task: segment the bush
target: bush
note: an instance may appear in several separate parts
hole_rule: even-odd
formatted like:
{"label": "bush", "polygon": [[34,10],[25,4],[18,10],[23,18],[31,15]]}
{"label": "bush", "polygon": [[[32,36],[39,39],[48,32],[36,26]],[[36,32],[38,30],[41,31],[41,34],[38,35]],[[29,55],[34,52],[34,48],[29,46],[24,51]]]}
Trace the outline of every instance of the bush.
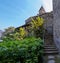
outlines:
{"label": "bush", "polygon": [[38,16],[39,17],[34,18],[36,19],[32,18],[31,17],[31,21],[29,23],[29,27],[28,25],[27,29],[29,32],[28,31],[29,36],[33,36],[38,38],[39,37],[43,39],[44,28],[43,27],[44,22],[43,18],[42,18]]}
{"label": "bush", "polygon": [[4,41],[5,42],[0,43],[0,63],[38,63],[38,56],[41,56],[43,52],[43,42],[39,37],[38,39],[34,38],[26,38],[26,39],[18,41],[13,41],[9,40],[8,42]]}

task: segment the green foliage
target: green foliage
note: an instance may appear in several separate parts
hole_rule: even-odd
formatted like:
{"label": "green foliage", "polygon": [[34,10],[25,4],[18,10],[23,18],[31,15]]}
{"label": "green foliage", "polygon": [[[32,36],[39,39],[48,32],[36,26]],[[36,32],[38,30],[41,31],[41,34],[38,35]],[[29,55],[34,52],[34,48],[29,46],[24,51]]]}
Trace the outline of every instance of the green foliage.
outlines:
{"label": "green foliage", "polygon": [[16,31],[13,35],[13,39],[18,40],[24,39],[26,36],[26,30],[25,29],[21,27],[19,30],[19,32]]}
{"label": "green foliage", "polygon": [[36,17],[36,19],[30,18],[32,19],[31,24],[33,29],[37,29],[43,25],[43,19],[39,17]]}
{"label": "green foliage", "polygon": [[16,40],[20,40],[21,39],[20,36],[19,32],[15,32],[13,35],[13,39]]}
{"label": "green foliage", "polygon": [[19,30],[20,38],[23,39],[26,35],[26,30],[24,28],[20,28]]}
{"label": "green foliage", "polygon": [[5,29],[5,33],[3,34],[7,35],[13,33],[15,30],[15,28],[11,26],[12,27],[7,27],[9,28]]}
{"label": "green foliage", "polygon": [[[13,35],[15,31],[15,28],[14,27],[9,27],[7,29],[6,28],[2,38],[3,40],[5,39],[5,40],[10,39],[11,40],[13,39]],[[6,38],[7,38],[7,39]]]}
{"label": "green foliage", "polygon": [[6,42],[7,41],[5,41],[1,43],[0,44],[0,63],[21,63],[19,62],[24,63],[38,63],[38,56],[41,56],[43,52],[43,42],[39,37],[38,39],[31,37],[33,38],[27,38],[23,40],[17,41],[18,40],[12,41],[10,40]]}
{"label": "green foliage", "polygon": [[9,28],[5,30],[4,37],[1,39],[5,40],[3,39],[7,40],[5,39],[12,40],[20,40],[24,38],[25,38],[26,34],[27,34],[25,29],[21,27],[19,30],[19,32],[15,31],[15,28],[13,27],[9,27]]}
{"label": "green foliage", "polygon": [[43,35],[43,30],[44,32],[43,26],[44,20],[42,18],[38,17],[34,18],[36,19],[31,18],[32,21],[30,23],[31,26],[29,27],[30,31],[28,32],[32,33],[32,36],[39,37],[41,37],[42,39]]}

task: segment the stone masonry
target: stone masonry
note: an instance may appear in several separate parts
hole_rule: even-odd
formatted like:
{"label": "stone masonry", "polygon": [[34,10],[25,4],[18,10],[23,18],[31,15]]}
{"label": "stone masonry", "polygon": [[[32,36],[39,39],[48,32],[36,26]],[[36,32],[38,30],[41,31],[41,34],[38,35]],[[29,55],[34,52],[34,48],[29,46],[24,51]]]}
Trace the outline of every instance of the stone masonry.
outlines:
{"label": "stone masonry", "polygon": [[54,9],[53,14],[54,12],[53,16],[54,14],[53,26],[53,31],[54,41],[60,52],[60,0],[53,0],[53,11]]}

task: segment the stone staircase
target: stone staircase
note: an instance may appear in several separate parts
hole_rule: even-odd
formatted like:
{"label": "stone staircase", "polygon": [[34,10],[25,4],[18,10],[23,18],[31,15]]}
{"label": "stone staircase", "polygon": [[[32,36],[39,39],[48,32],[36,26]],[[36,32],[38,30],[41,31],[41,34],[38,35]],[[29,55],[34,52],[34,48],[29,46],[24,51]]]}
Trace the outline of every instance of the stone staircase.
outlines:
{"label": "stone staircase", "polygon": [[55,45],[46,45],[45,43],[44,48],[44,62],[43,63],[60,63],[60,62],[58,62],[58,60],[55,59],[60,59],[60,58],[57,57],[60,56],[58,50]]}
{"label": "stone staircase", "polygon": [[44,52],[45,56],[47,53],[47,55],[54,54],[58,54],[58,50],[54,43],[53,39],[53,35],[52,35],[47,32],[45,33],[44,42]]}
{"label": "stone staircase", "polygon": [[[56,58],[59,54],[58,50],[54,43],[53,38],[53,36],[47,32],[45,33],[44,42],[44,62],[42,63],[57,63],[56,60],[58,58]],[[59,63],[59,62],[58,61],[58,63]]]}
{"label": "stone staircase", "polygon": [[58,50],[55,45],[44,45],[44,55],[54,55],[58,54]]}

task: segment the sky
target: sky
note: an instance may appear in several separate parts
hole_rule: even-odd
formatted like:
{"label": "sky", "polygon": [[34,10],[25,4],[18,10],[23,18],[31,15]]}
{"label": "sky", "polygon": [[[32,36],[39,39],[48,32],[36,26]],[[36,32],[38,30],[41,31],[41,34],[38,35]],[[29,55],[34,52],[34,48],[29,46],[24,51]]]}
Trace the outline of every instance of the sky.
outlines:
{"label": "sky", "polygon": [[52,0],[0,0],[0,30],[2,30],[6,29],[6,28],[11,26],[16,27],[18,27],[25,24],[25,20],[31,16],[37,15],[40,8],[42,6],[45,8],[46,12],[49,12],[53,10],[52,4]]}

